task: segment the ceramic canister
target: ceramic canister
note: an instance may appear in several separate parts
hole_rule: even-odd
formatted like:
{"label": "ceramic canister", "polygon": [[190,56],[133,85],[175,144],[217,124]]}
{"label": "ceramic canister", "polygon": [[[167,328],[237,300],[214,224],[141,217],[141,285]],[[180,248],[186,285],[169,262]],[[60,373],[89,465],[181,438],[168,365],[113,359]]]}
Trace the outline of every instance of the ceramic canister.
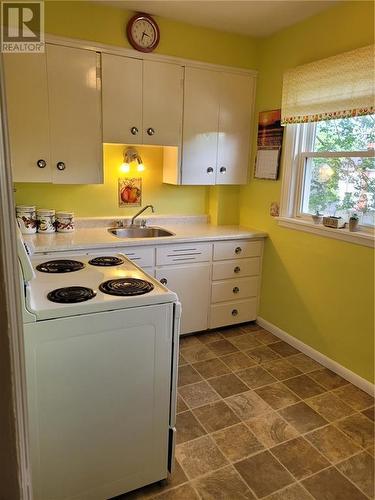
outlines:
{"label": "ceramic canister", "polygon": [[51,233],[55,232],[55,210],[53,209],[39,209],[37,210],[38,232],[41,233]]}
{"label": "ceramic canister", "polygon": [[28,206],[20,205],[16,207],[16,216],[17,222],[22,234],[32,234],[36,233],[37,229],[37,225],[36,210],[35,206]]}
{"label": "ceramic canister", "polygon": [[74,216],[74,212],[63,212],[61,211],[56,213],[56,228],[58,232],[66,233],[67,232],[73,232],[75,228]]}

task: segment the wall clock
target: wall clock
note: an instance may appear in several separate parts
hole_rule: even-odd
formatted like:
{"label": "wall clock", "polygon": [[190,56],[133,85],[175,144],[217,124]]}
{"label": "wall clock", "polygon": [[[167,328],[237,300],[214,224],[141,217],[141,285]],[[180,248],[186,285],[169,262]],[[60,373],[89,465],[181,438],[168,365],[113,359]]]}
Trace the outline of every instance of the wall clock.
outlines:
{"label": "wall clock", "polygon": [[160,39],[160,33],[158,25],[150,15],[143,13],[138,13],[130,19],[127,25],[127,29],[126,30],[129,43],[137,50],[143,52],[152,52],[157,46]]}

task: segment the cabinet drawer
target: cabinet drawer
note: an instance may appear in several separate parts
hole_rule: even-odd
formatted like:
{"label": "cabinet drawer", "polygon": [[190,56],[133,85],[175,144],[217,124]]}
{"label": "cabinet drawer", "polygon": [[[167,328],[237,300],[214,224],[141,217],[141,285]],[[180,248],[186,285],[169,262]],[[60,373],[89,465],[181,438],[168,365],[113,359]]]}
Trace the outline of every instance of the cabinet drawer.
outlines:
{"label": "cabinet drawer", "polygon": [[156,252],[156,265],[174,264],[196,262],[206,262],[211,260],[211,252],[212,246],[209,244],[198,244],[191,243],[184,245],[168,245],[157,247]]}
{"label": "cabinet drawer", "polygon": [[239,300],[257,296],[258,292],[258,276],[253,276],[255,277],[241,278],[222,281],[217,281],[212,283],[212,294],[211,303],[223,302],[233,300]]}
{"label": "cabinet drawer", "polygon": [[244,258],[260,256],[262,252],[262,241],[242,241],[239,240],[235,241],[218,242],[214,243],[213,260],[224,260],[238,258]]}
{"label": "cabinet drawer", "polygon": [[257,276],[260,272],[260,257],[255,257],[253,258],[245,259],[234,261],[236,260],[221,262],[213,262],[213,271],[212,280],[221,280],[230,278],[252,276]]}
{"label": "cabinet drawer", "polygon": [[139,266],[143,268],[146,267],[153,267],[155,262],[155,251],[154,247],[131,247],[122,249],[122,253],[126,255],[129,259],[133,261]]}
{"label": "cabinet drawer", "polygon": [[239,301],[235,301],[212,305],[210,309],[210,329],[227,325],[251,321],[256,319],[257,303],[257,298],[255,297],[250,299]]}

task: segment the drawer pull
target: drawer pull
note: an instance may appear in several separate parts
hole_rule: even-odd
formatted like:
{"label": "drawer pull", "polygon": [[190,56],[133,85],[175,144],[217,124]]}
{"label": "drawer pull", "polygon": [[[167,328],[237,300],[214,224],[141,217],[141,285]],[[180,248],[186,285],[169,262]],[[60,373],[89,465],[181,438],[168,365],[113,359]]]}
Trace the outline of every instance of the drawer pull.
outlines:
{"label": "drawer pull", "polygon": [[161,278],[160,281],[161,284],[166,285],[167,285],[168,281],[166,278]]}
{"label": "drawer pull", "polygon": [[240,247],[236,247],[235,250],[235,254],[237,254],[237,255],[241,253],[242,252],[242,248]]}
{"label": "drawer pull", "polygon": [[238,315],[238,310],[237,309],[233,309],[231,313],[234,317]]}
{"label": "drawer pull", "polygon": [[234,273],[238,274],[241,270],[239,266],[236,266],[234,269]]}
{"label": "drawer pull", "polygon": [[240,290],[239,287],[235,286],[233,289],[233,293],[235,294],[239,293]]}

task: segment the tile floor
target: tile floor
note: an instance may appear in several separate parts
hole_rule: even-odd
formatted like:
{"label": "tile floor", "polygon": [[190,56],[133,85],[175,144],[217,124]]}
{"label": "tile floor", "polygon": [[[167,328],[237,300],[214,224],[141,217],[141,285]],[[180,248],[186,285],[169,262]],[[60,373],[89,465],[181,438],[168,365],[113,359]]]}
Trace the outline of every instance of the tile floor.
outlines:
{"label": "tile floor", "polygon": [[370,396],[255,324],[250,323],[236,328],[229,328],[182,338],[180,352],[177,428],[176,468],[170,479],[119,497],[123,499],[145,499],[156,498],[160,500],[229,499],[306,500],[357,500],[374,498],[374,401]]}

